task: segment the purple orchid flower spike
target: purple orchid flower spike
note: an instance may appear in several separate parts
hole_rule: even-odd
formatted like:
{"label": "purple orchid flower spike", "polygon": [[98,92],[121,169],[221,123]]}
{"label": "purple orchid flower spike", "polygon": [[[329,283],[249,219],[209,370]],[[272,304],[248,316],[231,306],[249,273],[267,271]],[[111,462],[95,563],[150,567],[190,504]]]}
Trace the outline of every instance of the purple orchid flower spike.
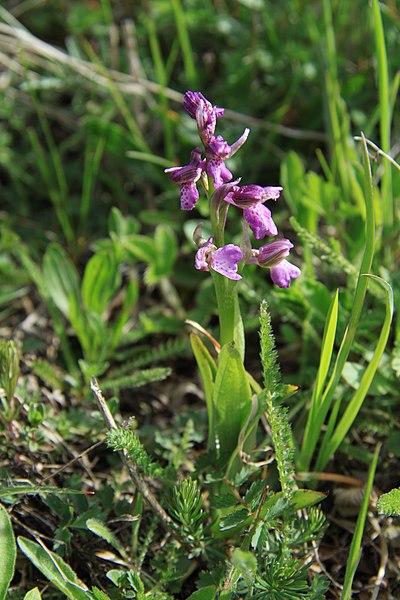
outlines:
{"label": "purple orchid flower spike", "polygon": [[215,189],[232,179],[232,174],[226,166],[224,161],[232,157],[246,141],[250,131],[249,129],[245,129],[245,130],[238,140],[231,145],[228,144],[221,135],[211,137],[206,147],[207,163],[207,172],[209,176],[213,178]]}
{"label": "purple orchid flower spike", "polygon": [[207,145],[210,139],[214,135],[216,124],[216,119],[224,116],[224,109],[212,105],[204,96],[201,92],[197,92],[187,91],[184,96],[183,107],[190,116],[196,120],[200,137],[204,144]]}
{"label": "purple orchid flower spike", "polygon": [[199,198],[199,194],[196,183],[200,178],[205,168],[205,160],[202,160],[201,155],[201,148],[199,147],[192,151],[189,164],[181,167],[171,167],[165,170],[165,172],[170,174],[170,177],[173,182],[180,185],[180,191],[181,209],[187,211],[193,209]]}
{"label": "purple orchid flower spike", "polygon": [[200,245],[195,257],[195,267],[199,270],[209,271],[210,268],[224,276],[232,280],[239,280],[243,278],[237,273],[238,264],[242,259],[242,253],[239,247],[232,244],[229,244],[217,249],[217,247],[213,244],[214,238],[210,237],[209,239]]}
{"label": "purple orchid flower spike", "polygon": [[285,259],[294,245],[287,239],[280,239],[266,244],[257,250],[252,250],[251,256],[247,261],[248,264],[255,263],[262,267],[270,269],[271,278],[274,284],[281,288],[288,288],[292,280],[297,278],[301,273],[300,269]]}

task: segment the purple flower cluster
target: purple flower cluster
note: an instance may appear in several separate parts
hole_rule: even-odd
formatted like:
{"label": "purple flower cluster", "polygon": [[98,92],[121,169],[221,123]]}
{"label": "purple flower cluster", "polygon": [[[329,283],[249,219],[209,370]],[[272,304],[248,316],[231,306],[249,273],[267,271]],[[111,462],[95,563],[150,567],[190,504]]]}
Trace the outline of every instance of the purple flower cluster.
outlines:
{"label": "purple flower cluster", "polygon": [[[233,156],[245,142],[249,134],[249,128],[245,130],[238,140],[230,146],[221,135],[214,136],[217,119],[223,117],[225,109],[214,106],[199,92],[187,91],[184,97],[183,107],[190,116],[196,120],[199,134],[205,149],[204,159],[201,147],[195,148],[191,154],[189,164],[181,167],[172,167],[165,170],[169,174],[172,181],[180,186],[181,210],[193,210],[199,198],[198,181],[202,182],[204,188],[208,189],[207,180],[212,179],[214,189],[213,198],[219,202],[225,202],[241,209],[243,217],[257,240],[276,236],[278,232],[270,211],[264,204],[269,200],[278,200],[282,187],[250,185],[238,185],[240,180],[232,181],[233,176],[224,162]],[[251,249],[244,258],[241,248],[232,244],[217,248],[214,244],[214,238],[210,237],[207,241],[201,238],[195,260],[196,268],[202,270],[213,269],[231,280],[238,280],[242,278],[238,271],[238,265],[243,261],[247,264],[257,264],[262,267],[270,268],[271,280],[281,288],[289,287],[291,280],[300,276],[300,270],[286,259],[293,245],[286,239],[278,239],[262,246],[258,249]]]}

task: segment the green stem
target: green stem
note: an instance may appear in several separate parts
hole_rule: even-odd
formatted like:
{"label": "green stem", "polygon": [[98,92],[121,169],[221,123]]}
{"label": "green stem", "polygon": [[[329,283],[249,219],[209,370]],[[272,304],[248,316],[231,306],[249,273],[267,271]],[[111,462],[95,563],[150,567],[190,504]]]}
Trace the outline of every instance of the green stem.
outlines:
{"label": "green stem", "polygon": [[220,342],[222,346],[228,343],[234,342],[243,359],[244,356],[244,338],[243,325],[239,306],[237,290],[237,282],[230,280],[216,272],[212,272],[217,301],[220,329]]}
{"label": "green stem", "polygon": [[[233,342],[240,353],[243,360],[244,358],[244,335],[243,324],[239,306],[237,287],[237,282],[227,278],[214,271],[211,271],[215,288],[218,310],[220,329],[220,342],[221,346]],[[221,205],[215,202],[212,196],[214,189],[211,181],[209,182],[210,217],[215,246],[220,247],[224,245],[224,228],[226,215],[226,211],[228,207],[225,202]]]}

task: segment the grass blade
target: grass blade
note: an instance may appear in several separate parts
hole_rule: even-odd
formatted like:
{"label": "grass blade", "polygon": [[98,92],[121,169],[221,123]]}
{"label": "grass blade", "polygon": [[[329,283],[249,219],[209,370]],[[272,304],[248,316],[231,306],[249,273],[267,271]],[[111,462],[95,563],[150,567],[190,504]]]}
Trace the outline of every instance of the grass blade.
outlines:
{"label": "grass blade", "polygon": [[347,407],[342,417],[333,434],[328,437],[328,431],[324,440],[316,466],[317,471],[322,470],[332,455],[340,445],[353,423],[362,405],[376,372],[385,349],[390,332],[393,313],[393,292],[391,287],[387,282],[376,276],[372,275],[365,276],[372,279],[381,285],[385,289],[386,308],[385,319],[374,354],[366,369],[359,386]]}
{"label": "grass blade", "polygon": [[[381,147],[384,153],[390,154],[391,146],[391,95],[389,81],[388,65],[384,33],[381,15],[378,0],[373,0],[372,8],[374,25],[378,75],[379,101],[380,129]],[[383,223],[385,228],[391,228],[394,223],[394,214],[392,180],[392,173],[390,164],[384,161],[382,166],[383,170],[382,176],[381,187],[383,210]]]}
{"label": "grass blade", "polygon": [[176,25],[180,44],[182,52],[184,66],[187,80],[191,88],[194,89],[197,87],[197,74],[188,30],[184,11],[180,0],[173,0],[171,2],[174,12]]}
{"label": "grass blade", "polygon": [[380,449],[380,445],[377,445],[370,468],[364,496],[360,511],[358,517],[350,549],[346,570],[343,588],[341,596],[341,600],[350,600],[352,595],[351,592],[351,587],[357,567],[361,557],[361,549],[362,537],[368,510],[370,496],[379,455]]}
{"label": "grass blade", "polygon": [[[368,280],[364,275],[369,273],[372,263],[375,245],[375,224],[373,200],[373,191],[372,176],[367,145],[364,135],[362,134],[364,181],[365,213],[366,217],[365,230],[365,247],[358,278],[352,307],[347,327],[339,349],[331,377],[323,393],[319,408],[319,421],[322,425],[330,409],[335,391],[342,375],[343,369],[349,355],[352,346],[362,309],[367,288]],[[308,438],[307,443],[307,461],[303,458],[302,469],[308,469],[318,440],[320,428],[318,428],[312,439]],[[328,428],[324,439],[329,440],[334,429],[341,402],[337,401],[330,419]],[[302,448],[306,448],[304,442]]]}
{"label": "grass blade", "polygon": [[79,211],[79,225],[81,232],[87,228],[90,211],[91,199],[95,181],[100,165],[102,156],[105,148],[106,142],[106,137],[101,135],[96,139],[89,137],[86,145],[84,161],[84,165],[81,200]]}
{"label": "grass blade", "polygon": [[311,402],[311,406],[305,430],[301,452],[297,461],[301,469],[308,469],[324,420],[326,416],[320,409],[322,394],[332,357],[333,348],[336,332],[338,316],[338,306],[339,290],[337,290],[330,307],[325,325],[321,350],[320,363]]}

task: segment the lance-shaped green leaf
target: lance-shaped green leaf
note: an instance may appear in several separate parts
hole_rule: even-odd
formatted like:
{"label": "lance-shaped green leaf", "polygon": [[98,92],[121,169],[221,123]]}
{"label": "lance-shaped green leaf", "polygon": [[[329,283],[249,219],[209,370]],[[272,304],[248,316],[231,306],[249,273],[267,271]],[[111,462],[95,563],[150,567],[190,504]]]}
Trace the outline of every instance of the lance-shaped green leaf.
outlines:
{"label": "lance-shaped green leaf", "polygon": [[2,600],[6,597],[8,588],[14,574],[16,555],[16,548],[15,541],[10,518],[5,508],[0,504],[0,600]]}
{"label": "lance-shaped green leaf", "polygon": [[48,291],[53,301],[62,313],[69,318],[70,299],[73,295],[79,305],[79,280],[77,272],[73,264],[61,246],[54,244],[50,244],[45,254],[43,262],[43,270],[44,280]]}
{"label": "lance-shaped green leaf", "polygon": [[113,253],[108,251],[103,251],[92,256],[86,266],[82,282],[82,300],[87,309],[101,316],[102,316],[110,300],[117,290],[120,284],[120,276],[116,259]]}
{"label": "lance-shaped green leaf", "polygon": [[18,537],[18,544],[21,550],[31,561],[40,572],[58,589],[68,598],[72,600],[87,600],[88,596],[88,589],[84,583],[80,581],[75,572],[64,561],[60,556],[50,551],[44,546],[23,537]]}
{"label": "lance-shaped green leaf", "polygon": [[96,535],[104,540],[116,549],[125,560],[129,560],[123,546],[110,529],[102,522],[95,518],[91,518],[86,521],[86,525],[89,530]]}
{"label": "lance-shaped green leaf", "polygon": [[214,360],[197,334],[191,333],[190,340],[193,352],[199,369],[203,384],[207,407],[209,428],[209,440],[208,444],[211,449],[215,448],[214,414],[213,396],[214,388],[214,382],[217,370]]}

